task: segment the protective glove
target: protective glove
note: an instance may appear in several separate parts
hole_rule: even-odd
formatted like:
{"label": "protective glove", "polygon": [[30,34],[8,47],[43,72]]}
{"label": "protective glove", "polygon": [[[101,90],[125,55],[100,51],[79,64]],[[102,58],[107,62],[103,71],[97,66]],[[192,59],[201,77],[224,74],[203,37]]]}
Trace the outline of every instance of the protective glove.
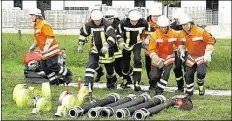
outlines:
{"label": "protective glove", "polygon": [[164,65],[164,63],[162,59],[158,57],[158,55],[157,54],[153,52],[153,53],[150,54],[150,57],[152,61],[152,63],[156,63],[159,67],[160,68],[162,68]]}
{"label": "protective glove", "polygon": [[107,54],[109,49],[109,45],[106,41],[103,45],[103,47],[101,49],[101,53],[103,54]]}
{"label": "protective glove", "polygon": [[80,40],[77,50],[79,53],[83,52],[83,48],[84,42],[81,42]]}
{"label": "protective glove", "polygon": [[38,45],[34,43],[30,46],[29,51],[32,52],[36,49]]}
{"label": "protective glove", "polygon": [[47,38],[46,43],[45,41],[45,46],[44,46],[42,54],[48,53],[49,49],[50,46],[54,39],[55,38]]}
{"label": "protective glove", "polygon": [[211,62],[211,57],[212,51],[205,51],[204,58],[204,62]]}
{"label": "protective glove", "polygon": [[141,45],[143,49],[148,50],[148,45],[144,43],[141,44],[143,45]]}
{"label": "protective glove", "polygon": [[122,43],[118,43],[120,44],[118,45],[121,50],[125,49],[125,43],[124,42],[120,42]]}
{"label": "protective glove", "polygon": [[44,46],[43,50],[43,54],[48,53],[49,49],[49,46]]}
{"label": "protective glove", "polygon": [[163,68],[164,64],[163,60],[160,58],[159,57],[159,61],[157,63],[159,67],[159,68]]}
{"label": "protective glove", "polygon": [[153,52],[153,53],[150,54],[150,57],[152,61],[152,63],[157,63],[159,60],[159,58],[157,54]]}

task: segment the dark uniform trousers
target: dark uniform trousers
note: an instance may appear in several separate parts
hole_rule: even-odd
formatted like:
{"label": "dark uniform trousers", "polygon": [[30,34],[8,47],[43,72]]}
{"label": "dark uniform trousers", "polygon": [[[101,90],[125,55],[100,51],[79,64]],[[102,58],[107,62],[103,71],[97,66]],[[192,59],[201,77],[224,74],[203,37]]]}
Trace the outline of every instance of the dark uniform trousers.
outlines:
{"label": "dark uniform trousers", "polygon": [[153,66],[151,66],[150,77],[152,82],[153,81],[154,81],[153,84],[157,85],[156,88],[156,92],[161,93],[162,93],[168,82],[170,76],[170,72],[173,66],[173,64],[168,64],[170,65],[165,66],[162,68],[161,69],[157,67]]}
{"label": "dark uniform trousers", "polygon": [[[136,82],[140,83],[141,79],[142,64],[141,61],[141,44],[136,44],[131,51],[123,50],[123,78],[127,78],[128,75],[130,75],[130,71],[131,69],[130,65],[131,53],[133,50],[134,58],[134,66],[133,73],[132,77],[133,75],[134,85]],[[137,69],[139,70],[136,70]]]}
{"label": "dark uniform trousers", "polygon": [[42,61],[41,63],[41,67],[47,76],[49,81],[50,81],[50,84],[56,84],[63,83],[66,81],[62,78],[65,77],[66,77],[70,75],[71,73],[72,72],[68,69],[64,67],[59,65],[58,62],[58,55],[56,55],[52,57]]}
{"label": "dark uniform trousers", "polygon": [[151,67],[151,60],[150,56],[145,55],[145,64],[148,80],[149,78],[149,83],[151,87],[152,84],[151,79],[149,73],[150,75]]}
{"label": "dark uniform trousers", "polygon": [[206,75],[207,70],[207,66],[204,62],[203,64],[198,64],[200,65],[195,64],[191,67],[186,66],[186,85],[187,87],[186,94],[192,95],[194,90],[194,75],[196,71],[197,73],[197,83],[200,87],[201,86],[204,84],[204,79]]}
{"label": "dark uniform trousers", "polygon": [[[84,85],[87,86],[88,86],[89,82],[92,86],[93,84],[94,77],[95,71],[95,69],[99,67],[99,54],[91,53],[89,55],[89,62],[86,69],[85,76],[85,81]],[[107,78],[113,78],[114,76],[114,64],[113,62],[111,63],[104,63],[105,68],[107,73]]]}
{"label": "dark uniform trousers", "polygon": [[175,65],[174,70],[173,69],[175,76],[178,88],[180,90],[184,88],[183,85],[184,87],[184,83],[183,74],[182,67],[183,65],[185,70],[185,66],[186,65],[182,64],[182,60],[180,58],[177,53],[179,52],[175,51],[175,62],[174,60]]}

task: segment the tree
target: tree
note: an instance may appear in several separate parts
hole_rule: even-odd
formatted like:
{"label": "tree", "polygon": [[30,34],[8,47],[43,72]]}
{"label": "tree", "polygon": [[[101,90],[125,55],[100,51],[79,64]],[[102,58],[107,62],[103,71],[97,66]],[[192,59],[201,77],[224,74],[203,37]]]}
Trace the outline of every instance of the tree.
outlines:
{"label": "tree", "polygon": [[[162,10],[164,15],[164,7],[167,6],[167,12],[168,10],[168,6],[171,5],[177,4],[175,3],[182,1],[180,0],[159,0],[157,1],[162,3]],[[168,12],[167,15],[168,17]],[[156,1],[157,0],[155,0],[155,1]]]}
{"label": "tree", "polygon": [[44,9],[44,5],[43,0],[37,0],[37,8],[41,10],[41,15],[42,13],[43,18],[45,18]]}

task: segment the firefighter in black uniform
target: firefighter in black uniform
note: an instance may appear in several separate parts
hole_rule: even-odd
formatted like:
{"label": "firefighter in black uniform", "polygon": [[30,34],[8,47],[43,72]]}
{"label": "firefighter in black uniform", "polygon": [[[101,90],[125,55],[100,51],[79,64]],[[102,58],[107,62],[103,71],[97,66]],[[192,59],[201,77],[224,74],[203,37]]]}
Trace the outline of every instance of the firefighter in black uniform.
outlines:
{"label": "firefighter in black uniform", "polygon": [[[133,78],[132,79],[134,82],[134,89],[135,91],[139,91],[141,90],[140,86],[141,76],[142,67],[141,58],[141,49],[143,41],[140,39],[143,37],[141,37],[144,32],[148,32],[150,30],[148,29],[153,30],[148,24],[146,20],[141,18],[141,13],[136,9],[131,9],[128,14],[128,18],[122,20],[119,25],[119,32],[121,36],[118,39],[119,48],[123,50],[123,75],[124,79],[121,85],[122,88],[126,88],[128,83],[128,81],[126,78],[131,75],[132,75]],[[134,64],[133,71],[130,67],[130,60],[131,52],[133,52],[134,56]]]}
{"label": "firefighter in black uniform", "polygon": [[80,29],[80,33],[78,47],[83,49],[82,45],[83,46],[88,36],[93,36],[93,46],[89,54],[89,60],[85,73],[85,78],[84,87],[82,87],[78,95],[87,95],[89,87],[88,89],[89,83],[92,87],[93,85],[94,75],[95,71],[99,64],[104,64],[107,73],[106,77],[107,81],[107,88],[116,88],[116,83],[117,79],[114,73],[114,64],[113,66],[114,58],[114,45],[117,37],[115,32],[113,28],[108,22],[108,21],[103,18],[103,14],[100,10],[96,9],[95,9],[91,11],[91,19],[93,20],[87,23]]}
{"label": "firefighter in black uniform", "polygon": [[[183,75],[182,66],[184,67],[184,71],[185,69],[183,62],[180,58],[180,56],[179,56],[177,47],[176,46],[174,51],[175,55],[175,60],[174,65],[175,63],[174,71],[177,84],[177,92],[184,92],[184,82]],[[182,26],[180,25],[178,25],[178,16],[183,13],[181,10],[180,8],[179,11],[177,9],[174,15],[173,14],[173,18],[174,22],[172,23],[171,23],[170,27],[176,31],[178,31],[182,30]]]}
{"label": "firefighter in black uniform", "polygon": [[[123,80],[122,67],[122,50],[118,47],[118,43],[116,42],[114,46],[114,56],[115,60],[114,65],[115,70],[119,77]],[[105,15],[105,17],[109,22],[115,30],[115,31],[117,35],[117,39],[119,39],[121,36],[118,29],[118,26],[120,22],[120,18],[119,20],[118,15],[116,11],[112,9],[110,10],[108,10]],[[127,79],[129,84],[133,84],[132,83],[130,76],[129,76],[125,79]]]}

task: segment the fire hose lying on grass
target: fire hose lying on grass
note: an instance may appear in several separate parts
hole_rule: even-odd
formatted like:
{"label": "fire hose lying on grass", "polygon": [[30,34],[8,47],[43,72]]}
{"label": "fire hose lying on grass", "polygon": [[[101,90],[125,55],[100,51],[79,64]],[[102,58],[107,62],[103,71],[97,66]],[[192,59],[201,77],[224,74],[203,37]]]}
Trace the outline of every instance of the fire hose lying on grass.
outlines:
{"label": "fire hose lying on grass", "polygon": [[148,101],[134,106],[127,108],[125,108],[117,109],[115,114],[116,118],[120,119],[129,117],[130,116],[137,110],[143,108],[147,108],[155,106],[159,104],[161,104],[167,99],[162,95],[157,95],[155,96],[151,99]]}
{"label": "fire hose lying on grass", "polygon": [[136,95],[132,94],[130,94],[126,97],[121,99],[116,102],[109,104],[103,107],[101,107],[91,108],[88,112],[89,119],[90,118],[97,118],[101,115],[103,115],[101,113],[103,112],[101,112],[103,108],[115,107],[116,106],[123,104],[132,100],[136,99]]}
{"label": "fire hose lying on grass", "polygon": [[103,117],[107,118],[112,116],[114,115],[116,110],[118,109],[125,108],[137,105],[141,103],[146,102],[150,99],[151,99],[150,95],[146,93],[144,93],[140,95],[135,99],[130,101],[122,104],[120,105],[118,105],[114,107],[106,107],[102,108],[101,113],[100,111],[100,116]]}
{"label": "fire hose lying on grass", "polygon": [[94,102],[90,104],[85,105],[80,107],[81,106],[71,108],[68,112],[68,116],[72,117],[75,118],[73,117],[78,117],[88,112],[89,109],[99,106],[104,106],[108,104],[113,103],[119,100],[120,98],[120,96],[116,93],[111,93],[113,94],[109,94],[108,97],[105,98],[96,102]]}

